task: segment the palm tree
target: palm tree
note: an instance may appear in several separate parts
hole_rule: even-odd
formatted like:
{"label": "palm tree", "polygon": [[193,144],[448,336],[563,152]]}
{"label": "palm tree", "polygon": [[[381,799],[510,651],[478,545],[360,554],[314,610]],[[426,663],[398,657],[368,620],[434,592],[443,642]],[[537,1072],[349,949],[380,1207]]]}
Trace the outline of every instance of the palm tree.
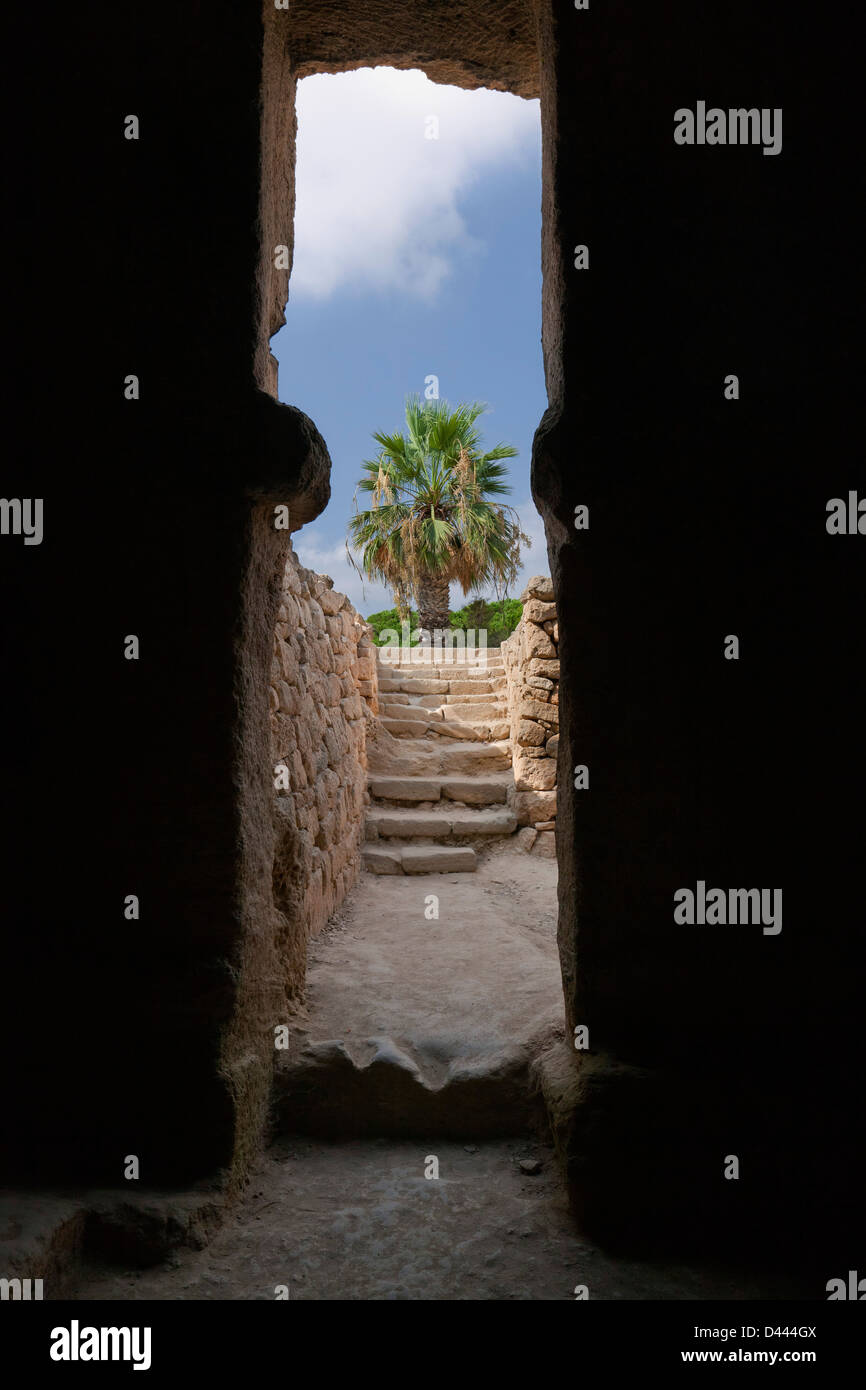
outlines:
{"label": "palm tree", "polygon": [[[520,546],[530,544],[513,509],[492,500],[510,491],[501,460],[517,456],[516,448],[502,443],[483,453],[476,422],[485,409],[483,404],[459,405],[453,412],[446,401],[423,402],[416,396],[406,401],[406,433],[372,435],[381,448],[377,458],[365,461],[348,532],[354,547],[360,551],[364,574],[395,589],[401,584],[416,594],[420,626],[431,631],[449,628],[449,583],[459,582],[465,594],[492,583],[498,588],[514,580],[520,563]],[[357,510],[358,491],[371,494],[370,509]]]}
{"label": "palm tree", "polygon": [[403,575],[395,574],[391,579],[394,603],[401,623],[409,619],[411,607],[411,595],[410,588]]}

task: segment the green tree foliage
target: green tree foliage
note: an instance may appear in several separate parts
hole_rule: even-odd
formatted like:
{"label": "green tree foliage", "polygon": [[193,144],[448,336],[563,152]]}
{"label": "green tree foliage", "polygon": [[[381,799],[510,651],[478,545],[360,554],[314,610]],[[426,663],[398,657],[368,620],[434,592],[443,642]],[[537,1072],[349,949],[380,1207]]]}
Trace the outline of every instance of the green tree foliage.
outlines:
{"label": "green tree foliage", "polygon": [[516,456],[514,447],[502,443],[483,453],[477,422],[485,407],[478,403],[451,408],[446,401],[421,402],[417,396],[406,401],[406,432],[373,434],[381,450],[375,459],[366,461],[357,492],[370,494],[370,508],[356,511],[349,523],[349,541],[360,554],[364,574],[397,590],[400,584],[415,597],[422,626],[433,630],[448,626],[449,583],[458,582],[465,593],[487,584],[506,592],[520,565],[521,546],[530,544],[513,509],[496,500],[510,490],[502,460]]}
{"label": "green tree foliage", "polygon": [[[453,630],[482,629],[488,630],[487,645],[496,648],[514,631],[520,620],[523,605],[519,600],[511,599],[490,601],[475,599],[465,608],[449,613],[449,626]],[[401,620],[398,608],[394,608],[369,615],[366,620],[374,630],[377,645],[383,645],[382,634],[389,631],[401,634]],[[418,611],[412,610],[409,616],[411,634],[415,634],[420,627]]]}

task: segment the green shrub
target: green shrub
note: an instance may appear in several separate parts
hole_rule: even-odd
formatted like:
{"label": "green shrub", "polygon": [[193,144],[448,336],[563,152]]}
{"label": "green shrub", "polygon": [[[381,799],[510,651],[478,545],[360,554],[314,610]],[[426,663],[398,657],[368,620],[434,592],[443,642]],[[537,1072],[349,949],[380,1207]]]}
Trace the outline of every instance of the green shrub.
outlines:
{"label": "green shrub", "polygon": [[474,599],[462,609],[450,614],[451,629],[487,629],[487,646],[497,647],[510,636],[519,623],[522,613],[523,605],[519,600],[509,599],[488,602],[483,599]]}
{"label": "green shrub", "polygon": [[[520,621],[523,605],[519,600],[509,599],[490,602],[483,599],[474,599],[462,609],[449,613],[451,630],[487,630],[487,646],[497,647],[510,636]],[[374,630],[377,645],[383,645],[382,633],[389,630],[400,635],[402,631],[398,609],[389,609],[370,615],[365,619]],[[410,633],[414,636],[419,626],[418,613],[413,609],[410,614]]]}
{"label": "green shrub", "polygon": [[[388,630],[401,634],[401,623],[398,610],[394,609],[386,610],[367,616],[366,620],[374,630],[377,645],[383,645],[381,634]],[[418,613],[413,610],[410,614],[410,634],[418,630]]]}

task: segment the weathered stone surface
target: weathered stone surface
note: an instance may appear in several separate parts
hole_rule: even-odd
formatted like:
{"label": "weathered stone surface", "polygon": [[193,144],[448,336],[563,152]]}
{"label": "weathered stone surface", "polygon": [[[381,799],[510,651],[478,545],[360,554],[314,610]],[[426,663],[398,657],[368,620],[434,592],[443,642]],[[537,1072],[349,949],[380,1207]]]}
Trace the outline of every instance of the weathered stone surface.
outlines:
{"label": "weathered stone surface", "polygon": [[402,849],[401,861],[403,872],[409,874],[418,874],[452,872],[474,872],[477,865],[477,855],[471,847],[453,846],[409,846]]}
{"label": "weathered stone surface", "polygon": [[546,722],[554,725],[558,724],[558,707],[548,703],[532,699],[522,699],[518,708],[519,716],[524,719]]}
{"label": "weathered stone surface", "polygon": [[548,576],[533,576],[527,583],[521,596],[521,601],[525,604],[535,599],[545,602],[553,602],[554,596],[552,579]]}
{"label": "weathered stone surface", "polygon": [[526,602],[523,609],[523,619],[539,624],[549,621],[556,621],[556,605],[552,602],[544,602],[533,598]]}
{"label": "weathered stone surface", "polygon": [[418,720],[404,719],[397,719],[383,716],[381,722],[384,729],[395,737],[402,737],[415,738],[430,725],[421,724]]}
{"label": "weathered stone surface", "polygon": [[467,695],[488,694],[492,693],[493,687],[491,680],[480,676],[476,679],[459,679],[451,680],[448,687],[448,692],[452,695]]}
{"label": "weathered stone surface", "polygon": [[515,786],[519,790],[551,791],[556,785],[557,768],[554,760],[547,758],[515,760],[514,774]]}
{"label": "weathered stone surface", "polygon": [[519,825],[532,825],[552,818],[556,811],[556,790],[515,790],[512,794],[512,804]]}
{"label": "weathered stone surface", "polygon": [[552,859],[556,859],[556,846],[555,833],[552,831],[543,831],[538,834],[538,837],[532,851],[533,855],[544,858]]}
{"label": "weathered stone surface", "polygon": [[437,839],[447,838],[451,833],[449,819],[439,814],[408,809],[398,810],[388,810],[372,806],[368,811],[366,821],[367,835],[372,837],[374,833],[381,838],[394,838],[407,839],[415,837]]}
{"label": "weathered stone surface", "polygon": [[506,719],[498,722],[491,722],[487,728],[485,736],[493,740],[504,740],[508,738],[510,734],[510,724]]}
{"label": "weathered stone surface", "polygon": [[485,694],[472,692],[459,694],[450,692],[445,697],[419,697],[419,704],[427,700],[439,700],[443,705],[456,704],[478,704],[493,705],[503,710],[507,710],[507,692],[503,689],[499,690],[495,688]]}
{"label": "weathered stone surface", "polygon": [[488,721],[501,722],[504,712],[498,705],[477,703],[461,704],[447,704],[442,707],[442,714],[445,719],[456,719],[471,722],[483,722]]}
{"label": "weathered stone surface", "polygon": [[454,801],[475,805],[489,805],[507,802],[507,785],[504,781],[491,778],[476,777],[471,779],[464,779],[456,777],[444,777],[440,782],[442,796]]}
{"label": "weathered stone surface", "polygon": [[539,746],[545,743],[548,736],[547,730],[540,724],[532,719],[520,718],[517,733],[517,741],[519,745]]}
{"label": "weathered stone surface", "polygon": [[[420,12],[402,4],[391,6],[352,6],[343,25],[324,23],[316,6],[300,6],[292,27],[291,49],[295,73],[298,78],[320,72],[335,72],[386,63],[397,68],[423,69],[433,82],[467,88],[485,87],[530,98],[539,97],[540,83],[537,37],[531,9],[515,0],[506,0],[482,11],[466,0],[457,0],[446,9],[436,5],[423,12],[424,34],[419,34]],[[460,34],[460,44],[455,47],[454,34]]]}
{"label": "weathered stone surface", "polygon": [[455,719],[447,720],[441,718],[436,722],[429,724],[428,728],[435,736],[462,742],[477,741],[483,741],[483,726]]}
{"label": "weathered stone surface", "polygon": [[[290,548],[284,572],[280,607],[286,618],[276,624],[272,665],[278,674],[275,690],[278,703],[271,715],[272,748],[289,770],[290,789],[275,795],[274,902],[283,938],[281,946],[293,988],[301,988],[306,940],[318,932],[355,881],[361,862],[360,847],[366,795],[366,721],[377,704],[376,667],[371,659],[363,669],[356,652],[359,642],[367,640],[365,627],[344,595],[334,590],[328,576],[317,576],[300,565]],[[375,872],[402,872],[379,854]],[[368,671],[363,683],[358,677],[359,668]]]}
{"label": "weathered stone surface", "polygon": [[323,587],[317,595],[317,599],[325,615],[335,616],[348,602],[346,596],[331,588]]}
{"label": "weathered stone surface", "polygon": [[402,867],[400,851],[376,844],[365,844],[362,851],[364,867],[370,872],[388,875],[398,874],[402,873]]}
{"label": "weathered stone surface", "polygon": [[438,801],[440,797],[440,783],[438,779],[405,777],[382,777],[370,776],[368,785],[371,795],[376,799],[415,802]]}
{"label": "weathered stone surface", "polygon": [[557,649],[544,629],[527,622],[523,627],[523,639],[522,639],[524,659],[528,660],[532,658],[553,658],[557,656]]}
{"label": "weathered stone surface", "polygon": [[508,770],[511,762],[509,751],[501,745],[457,740],[450,742],[421,739],[403,740],[390,739],[380,723],[379,734],[374,740],[370,753],[370,769],[378,775],[411,776],[454,775],[464,777]]}
{"label": "weathered stone surface", "polygon": [[356,720],[361,718],[363,711],[363,702],[358,694],[354,694],[344,698],[340,702],[340,706],[346,719],[351,721]]}
{"label": "weathered stone surface", "polygon": [[559,741],[559,735],[556,734],[549,738],[546,745],[546,753],[552,758],[556,758],[558,753]]}
{"label": "weathered stone surface", "polygon": [[426,679],[408,676],[400,678],[396,688],[410,694],[437,694],[444,695],[448,693],[449,685],[447,681],[435,679]]}
{"label": "weathered stone surface", "polygon": [[391,719],[415,721],[424,724],[442,718],[440,711],[425,708],[421,708],[408,703],[408,696],[405,703],[392,702],[390,694],[381,701],[381,709],[383,717]]}
{"label": "weathered stone surface", "polygon": [[517,823],[515,813],[510,809],[496,809],[453,811],[449,813],[451,833],[458,837],[471,836],[510,835],[516,829]]}
{"label": "weathered stone surface", "polygon": [[525,826],[517,830],[514,839],[514,844],[522,851],[528,853],[531,851],[537,837],[537,832],[532,826]]}

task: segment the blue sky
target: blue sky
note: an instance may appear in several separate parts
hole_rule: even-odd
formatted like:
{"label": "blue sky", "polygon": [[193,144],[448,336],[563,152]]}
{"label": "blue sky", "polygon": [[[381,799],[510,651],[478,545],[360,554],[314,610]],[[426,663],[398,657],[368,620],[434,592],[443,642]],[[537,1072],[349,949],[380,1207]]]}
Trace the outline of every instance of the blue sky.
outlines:
{"label": "blue sky", "polygon": [[[402,427],[405,396],[425,390],[425,377],[437,375],[440,396],[451,403],[482,399],[491,407],[481,421],[485,444],[513,443],[520,455],[509,463],[512,492],[508,498],[534,542],[524,559],[525,575],[549,571],[541,525],[529,493],[532,436],[546,406],[540,340],[540,129],[538,103],[499,93],[435,86],[420,73],[379,69],[305,79],[299,86],[296,240],[286,325],[271,342],[280,366],[280,399],[304,409],[326,439],[333,465],[331,502],[321,517],[292,538],[302,564],[330,576],[364,614],[393,606],[389,591],[356,575],[345,555],[345,534],[361,463],[377,451],[370,433]],[[463,603],[459,587],[452,588],[452,607]]]}

